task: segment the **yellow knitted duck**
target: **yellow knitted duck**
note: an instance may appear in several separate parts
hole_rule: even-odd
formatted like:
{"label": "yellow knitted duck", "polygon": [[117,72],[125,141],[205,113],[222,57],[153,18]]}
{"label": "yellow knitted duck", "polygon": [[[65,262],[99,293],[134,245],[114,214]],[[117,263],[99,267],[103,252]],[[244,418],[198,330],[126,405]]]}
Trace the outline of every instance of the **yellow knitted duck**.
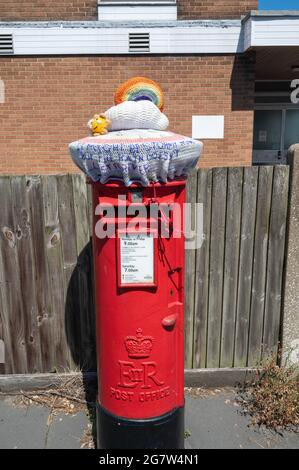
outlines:
{"label": "yellow knitted duck", "polygon": [[94,117],[88,121],[88,126],[94,136],[104,135],[108,133],[108,129],[111,123],[111,121],[110,120],[106,118],[105,114],[102,114],[98,115],[94,115]]}

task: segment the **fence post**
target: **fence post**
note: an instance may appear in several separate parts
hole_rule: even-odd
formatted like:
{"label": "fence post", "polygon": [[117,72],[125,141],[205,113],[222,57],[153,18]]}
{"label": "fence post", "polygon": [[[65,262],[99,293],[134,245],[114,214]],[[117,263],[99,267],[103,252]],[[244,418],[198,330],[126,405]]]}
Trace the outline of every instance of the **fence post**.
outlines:
{"label": "fence post", "polygon": [[282,343],[282,354],[283,362],[287,361],[292,364],[299,364],[299,144],[291,146],[288,157],[291,166],[290,183],[289,204],[288,227],[288,233],[286,251],[286,257],[285,280],[283,306]]}

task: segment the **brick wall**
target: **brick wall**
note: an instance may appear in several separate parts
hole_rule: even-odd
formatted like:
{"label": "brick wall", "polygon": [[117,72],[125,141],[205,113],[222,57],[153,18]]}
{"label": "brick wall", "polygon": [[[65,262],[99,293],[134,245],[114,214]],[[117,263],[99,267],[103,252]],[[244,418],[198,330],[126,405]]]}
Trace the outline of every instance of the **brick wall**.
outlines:
{"label": "brick wall", "polygon": [[201,19],[224,18],[239,18],[251,10],[256,10],[258,7],[258,0],[217,0],[213,1],[209,0],[178,0],[178,13],[179,19],[184,19],[188,20],[193,19]]}
{"label": "brick wall", "polygon": [[68,152],[68,143],[89,134],[85,123],[94,113],[104,111],[113,104],[113,95],[116,88],[121,82],[133,76],[142,74],[151,77],[162,85],[166,99],[165,113],[170,117],[170,129],[191,136],[191,116],[199,114],[208,115],[225,114],[225,140],[204,140],[205,147],[201,166],[251,165],[253,112],[254,56],[200,56],[148,57],[140,56],[136,57],[107,57],[1,58],[1,79],[5,82],[6,96],[5,104],[0,104],[0,173],[55,173],[75,171]]}
{"label": "brick wall", "polygon": [[97,0],[1,0],[0,5],[0,20],[37,21],[64,20],[97,20]]}
{"label": "brick wall", "polygon": [[[97,0],[5,0],[0,1],[0,20],[97,20]],[[178,9],[179,19],[222,18],[238,18],[250,10],[257,9],[259,0],[178,0]]]}

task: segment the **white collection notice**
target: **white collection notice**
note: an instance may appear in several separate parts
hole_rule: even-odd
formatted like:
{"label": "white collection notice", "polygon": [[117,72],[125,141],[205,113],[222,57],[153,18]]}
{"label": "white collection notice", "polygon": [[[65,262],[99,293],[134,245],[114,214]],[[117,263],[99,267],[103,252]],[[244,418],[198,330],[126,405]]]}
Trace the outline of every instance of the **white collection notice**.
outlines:
{"label": "white collection notice", "polygon": [[119,233],[120,241],[120,258],[121,280],[121,284],[149,284],[154,283],[154,235],[151,233]]}

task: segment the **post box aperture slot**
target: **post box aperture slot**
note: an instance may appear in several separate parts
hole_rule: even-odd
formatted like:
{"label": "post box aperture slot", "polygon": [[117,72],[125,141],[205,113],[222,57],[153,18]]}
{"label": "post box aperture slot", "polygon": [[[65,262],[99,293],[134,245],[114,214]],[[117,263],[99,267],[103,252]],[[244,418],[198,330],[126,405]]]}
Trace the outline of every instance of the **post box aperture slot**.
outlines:
{"label": "post box aperture slot", "polygon": [[132,230],[117,230],[117,251],[118,287],[122,288],[147,287],[157,287],[157,230],[145,229],[137,232]]}
{"label": "post box aperture slot", "polygon": [[134,204],[141,204],[143,201],[143,189],[132,189],[129,194],[130,194],[130,202]]}

